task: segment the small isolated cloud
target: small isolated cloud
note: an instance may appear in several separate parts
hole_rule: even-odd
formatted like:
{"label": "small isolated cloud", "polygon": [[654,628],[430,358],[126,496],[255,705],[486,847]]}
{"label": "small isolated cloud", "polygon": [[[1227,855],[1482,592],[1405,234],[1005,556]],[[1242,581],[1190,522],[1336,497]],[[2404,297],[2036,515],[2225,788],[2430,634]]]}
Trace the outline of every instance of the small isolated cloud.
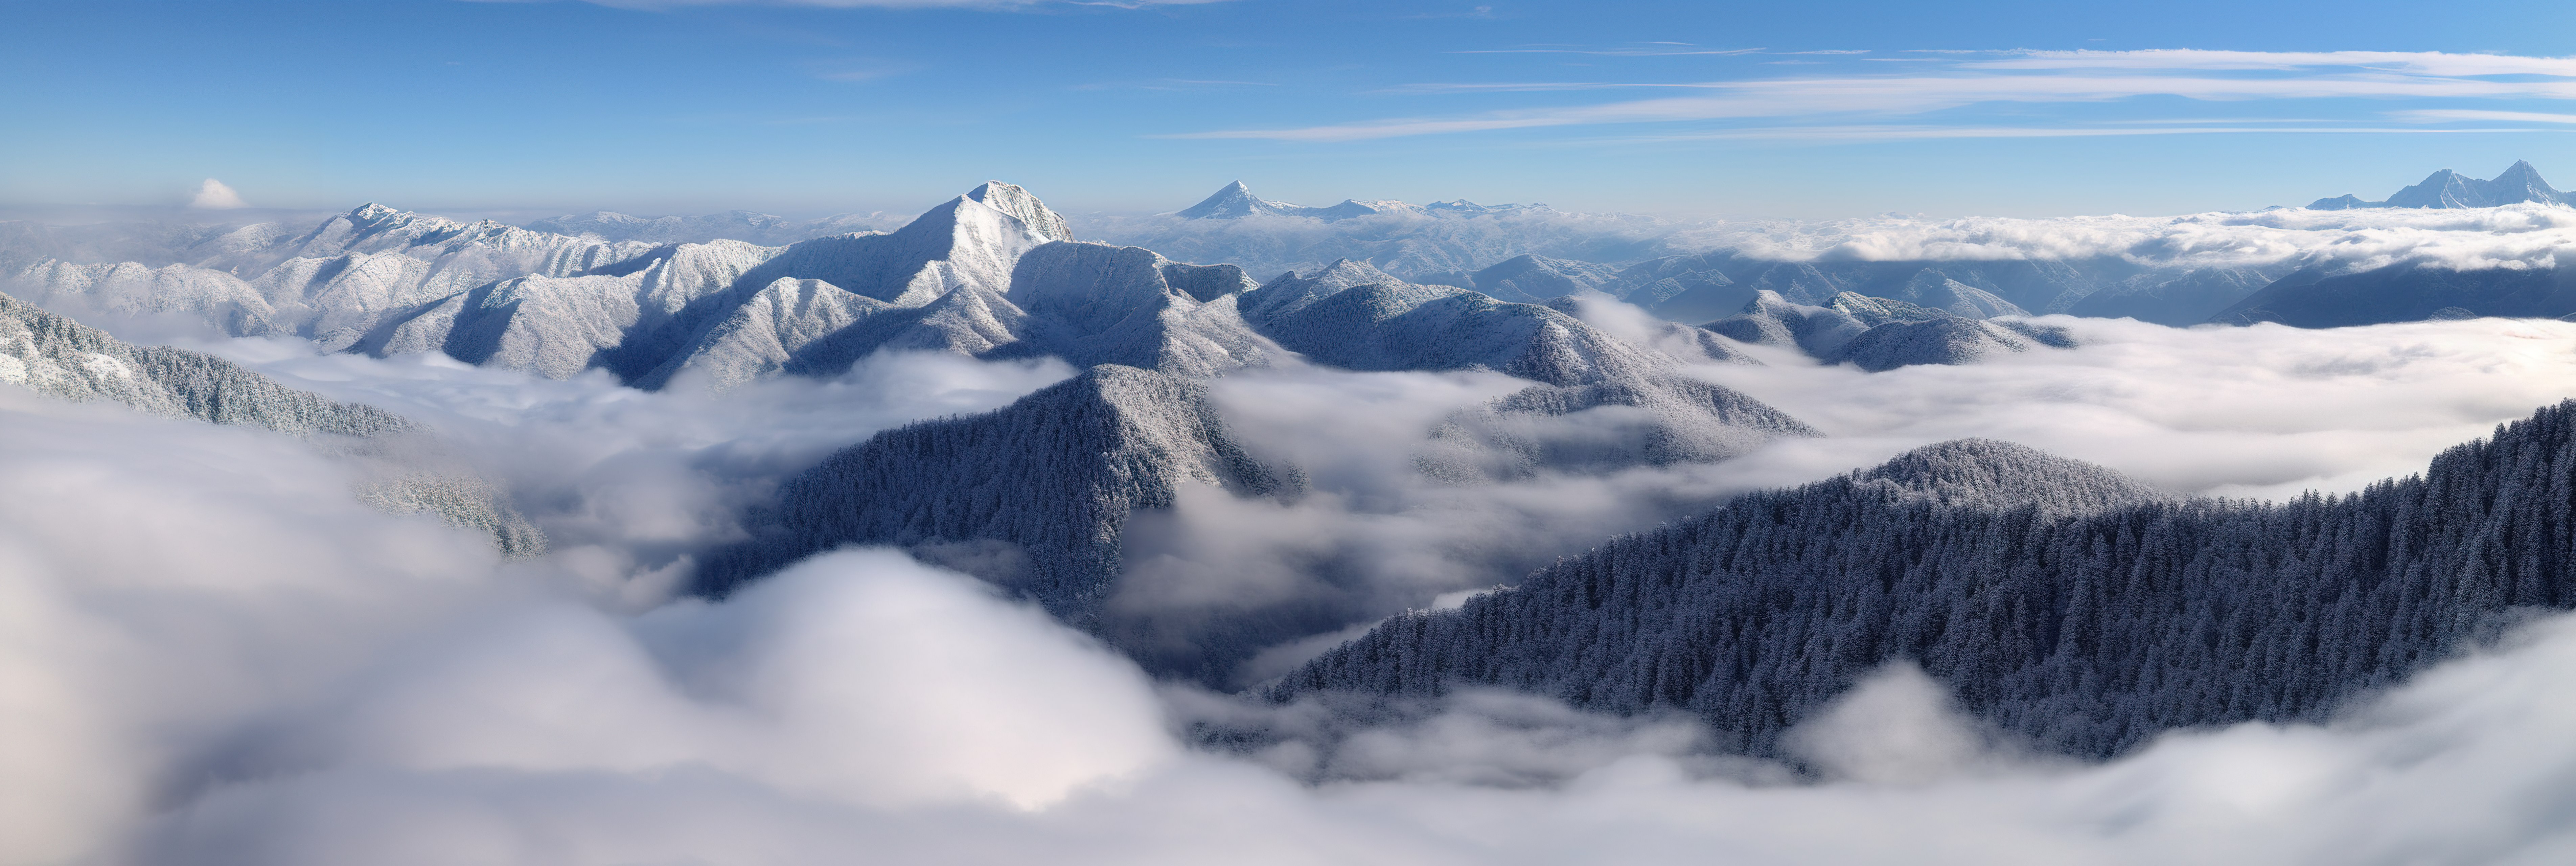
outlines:
{"label": "small isolated cloud", "polygon": [[215,179],[209,178],[203,181],[193,196],[189,207],[200,209],[236,209],[248,207],[248,203],[232,188]]}

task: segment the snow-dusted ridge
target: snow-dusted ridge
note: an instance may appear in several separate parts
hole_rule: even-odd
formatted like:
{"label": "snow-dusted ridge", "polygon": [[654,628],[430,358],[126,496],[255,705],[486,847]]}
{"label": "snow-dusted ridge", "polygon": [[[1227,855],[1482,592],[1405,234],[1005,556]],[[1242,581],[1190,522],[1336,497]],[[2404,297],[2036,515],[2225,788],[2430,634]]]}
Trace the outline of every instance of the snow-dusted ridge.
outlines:
{"label": "snow-dusted ridge", "polygon": [[0,293],[0,386],[22,387],[51,398],[73,402],[113,401],[152,415],[262,428],[311,440],[315,446],[356,463],[365,477],[355,494],[371,506],[392,513],[432,513],[454,526],[490,535],[495,546],[509,556],[531,556],[544,552],[546,537],[511,506],[508,493],[486,479],[444,464],[436,439],[416,422],[368,405],[340,402],[286,386],[234,363],[203,353],[161,346],[138,346]]}
{"label": "snow-dusted ridge", "polygon": [[2350,194],[2317,200],[2306,207],[2316,210],[2341,210],[2363,208],[2406,208],[2451,209],[2481,208],[2524,203],[2555,204],[2576,204],[2568,195],[2551,187],[2528,161],[2518,161],[2491,179],[2470,178],[2450,169],[2438,170],[2419,183],[2401,190],[2384,201],[2369,202]]}

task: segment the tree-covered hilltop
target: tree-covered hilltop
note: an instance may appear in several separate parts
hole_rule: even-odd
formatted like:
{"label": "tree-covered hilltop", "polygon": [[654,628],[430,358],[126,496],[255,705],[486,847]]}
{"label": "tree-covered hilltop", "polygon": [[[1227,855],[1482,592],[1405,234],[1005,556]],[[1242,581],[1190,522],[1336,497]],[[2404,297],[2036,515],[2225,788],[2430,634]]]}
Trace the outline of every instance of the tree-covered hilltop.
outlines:
{"label": "tree-covered hilltop", "polygon": [[1503,686],[1554,696],[1588,709],[1629,713],[1676,707],[1701,717],[1740,750],[1770,753],[1783,733],[1887,661],[1911,660],[1951,687],[1969,711],[2041,748],[2090,758],[2120,754],[2167,730],[2254,720],[2319,720],[2347,698],[2392,683],[2451,655],[2522,610],[2576,606],[2576,402],[2570,400],[2439,455],[2424,475],[2382,481],[2353,496],[2311,494],[2285,502],[2159,498],[2108,470],[2001,443],[1966,441],[1933,446],[1876,469],[1801,487],[1746,496],[1706,515],[1616,541],[1453,610],[1401,615],[1268,686],[1274,700],[1333,690],[1388,696],[1436,695],[1460,686]]}

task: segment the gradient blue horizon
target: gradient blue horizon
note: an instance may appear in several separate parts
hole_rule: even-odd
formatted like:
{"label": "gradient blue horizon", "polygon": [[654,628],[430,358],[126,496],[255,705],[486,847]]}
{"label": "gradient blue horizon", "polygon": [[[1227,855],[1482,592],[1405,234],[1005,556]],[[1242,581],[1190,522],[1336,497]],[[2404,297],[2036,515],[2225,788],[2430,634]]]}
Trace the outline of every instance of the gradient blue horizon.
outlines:
{"label": "gradient blue horizon", "polygon": [[[1048,3],[989,9],[723,4],[630,9],[585,2],[110,2],[0,4],[0,114],[0,205],[179,203],[204,178],[218,178],[258,206],[335,209],[370,200],[421,210],[684,213],[741,208],[791,215],[918,210],[991,177],[1024,184],[1069,213],[1175,210],[1238,178],[1269,198],[1325,205],[1344,198],[1545,202],[1569,209],[1750,217],[2157,214],[2286,205],[2349,192],[2376,199],[2443,166],[2484,177],[2522,158],[2566,184],[2576,179],[2576,120],[2437,120],[2422,111],[2576,115],[2576,93],[2550,90],[2570,78],[2515,73],[2463,79],[2512,93],[2004,99],[1937,108],[1581,122],[1621,104],[1806,78],[1861,80],[2060,73],[1969,71],[1944,50],[2430,51],[2548,57],[2576,54],[2576,6],[2532,2],[2460,5],[2429,13],[2421,3],[1904,4],[1233,2],[1129,8]],[[1524,123],[1540,125],[1329,140],[1396,121]],[[2227,80],[2289,82],[2370,76],[2370,70],[2220,71]]]}

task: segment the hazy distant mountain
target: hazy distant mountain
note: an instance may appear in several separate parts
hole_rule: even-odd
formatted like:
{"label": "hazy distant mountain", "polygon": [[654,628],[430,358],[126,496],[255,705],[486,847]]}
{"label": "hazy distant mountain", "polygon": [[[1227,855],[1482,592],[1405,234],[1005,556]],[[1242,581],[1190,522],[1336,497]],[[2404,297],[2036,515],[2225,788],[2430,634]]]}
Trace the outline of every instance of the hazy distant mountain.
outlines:
{"label": "hazy distant mountain", "polygon": [[465,223],[368,204],[296,233],[268,223],[242,227],[190,246],[191,260],[152,268],[138,263],[92,264],[49,258],[33,261],[12,275],[17,289],[39,303],[76,305],[114,314],[181,314],[200,318],[234,336],[302,336],[336,349],[354,344],[389,314],[520,275],[569,277],[646,255],[657,248],[641,242],[611,242],[543,233],[489,221]]}
{"label": "hazy distant mountain", "polygon": [[1152,249],[1178,260],[1238,264],[1260,279],[1290,271],[1311,271],[1343,259],[1361,262],[1407,280],[1456,283],[1468,274],[1527,253],[1585,262],[1629,263],[1664,251],[1659,244],[1674,228],[1660,220],[1637,216],[1567,213],[1540,205],[1480,205],[1462,200],[1418,205],[1403,202],[1349,200],[1330,207],[1308,207],[1263,199],[1237,181],[1188,209],[1149,217],[1088,216],[1079,220],[1086,236]]}
{"label": "hazy distant mountain", "polygon": [[1703,322],[1738,312],[1760,292],[1770,291],[1793,303],[1820,307],[1840,293],[1898,300],[1971,318],[2062,312],[2088,316],[2131,317],[2179,326],[2200,323],[2291,269],[2278,266],[2250,265],[2180,269],[2157,267],[2120,255],[2057,260],[2028,258],[1983,260],[1819,260],[1766,258],[1730,249],[1701,254],[1654,259],[1622,270],[1599,288],[1672,321]]}
{"label": "hazy distant mountain", "polygon": [[2274,322],[2300,327],[2322,328],[2437,319],[2486,317],[2559,318],[2576,315],[2576,272],[2565,268],[2493,268],[2461,270],[2430,263],[2409,262],[2356,272],[2333,272],[2323,269],[2307,269],[2285,276],[2215,315],[2210,321],[2231,324]]}
{"label": "hazy distant mountain", "polygon": [[1467,275],[1464,285],[1499,300],[1533,303],[1599,289],[1614,280],[1619,269],[1607,265],[1567,259],[1524,254]]}
{"label": "hazy distant mountain", "polygon": [[1252,193],[1243,182],[1235,181],[1196,205],[1176,212],[1175,216],[1185,219],[1236,219],[1253,216],[1284,216],[1313,218],[1330,221],[1384,212],[1399,203],[1364,203],[1354,200],[1348,200],[1331,207],[1309,207],[1263,199]]}
{"label": "hazy distant mountain", "polygon": [[1310,207],[1259,198],[1240,180],[1231,183],[1197,204],[1172,214],[1183,219],[1239,219],[1256,216],[1304,217],[1329,222],[1365,216],[1395,213],[1428,214],[1474,214],[1549,211],[1546,206],[1513,204],[1489,206],[1461,200],[1418,205],[1392,200],[1363,201],[1350,199],[1329,207]]}
{"label": "hazy distant mountain", "polygon": [[2519,203],[2569,204],[2576,202],[2544,181],[2528,161],[2518,161],[2491,180],[2470,178],[2450,169],[2436,171],[2418,184],[2402,189],[2383,202],[2368,202],[2350,194],[2316,201],[2307,206],[2311,209],[2336,210],[2360,208],[2480,208]]}
{"label": "hazy distant mountain", "polygon": [[2126,318],[2183,328],[2204,322],[2265,287],[2286,270],[2279,267],[2200,268],[2180,273],[2164,271],[2138,275],[2088,294],[2067,307],[2065,312],[2081,317]]}
{"label": "hazy distant mountain", "polygon": [[[1708,330],[1743,342],[1794,347],[1826,363],[1850,362],[1873,373],[1907,365],[1968,363],[2000,353],[2025,351],[2040,346],[2067,348],[2075,344],[2063,329],[2018,320],[1995,320],[1883,298],[1871,298],[1848,292],[1838,293],[1822,305],[1797,304],[1770,290],[1763,290],[1736,315],[1708,323]],[[1974,304],[1960,303],[1974,312]]]}
{"label": "hazy distant mountain", "polygon": [[2576,451],[2576,402],[2568,402],[2439,455],[2424,475],[2383,481],[2352,497],[2307,496],[2278,504],[2244,500],[2167,500],[2105,469],[1990,441],[1947,442],[1836,480],[1745,497],[1703,516],[1609,544],[1451,611],[1400,615],[1288,676],[1270,690],[1277,699],[1328,691],[1412,697],[1472,686],[1511,687],[1618,714],[1681,708],[1700,716],[1735,749],[1769,754],[1782,734],[1889,660],[1913,661],[1951,688],[1966,709],[2030,746],[2091,758],[2122,754],[2166,731],[2251,720],[2320,721],[2348,700],[2445,660],[2516,610],[2576,607],[2576,590],[2555,565],[2576,554],[2576,508],[2563,492]]}

